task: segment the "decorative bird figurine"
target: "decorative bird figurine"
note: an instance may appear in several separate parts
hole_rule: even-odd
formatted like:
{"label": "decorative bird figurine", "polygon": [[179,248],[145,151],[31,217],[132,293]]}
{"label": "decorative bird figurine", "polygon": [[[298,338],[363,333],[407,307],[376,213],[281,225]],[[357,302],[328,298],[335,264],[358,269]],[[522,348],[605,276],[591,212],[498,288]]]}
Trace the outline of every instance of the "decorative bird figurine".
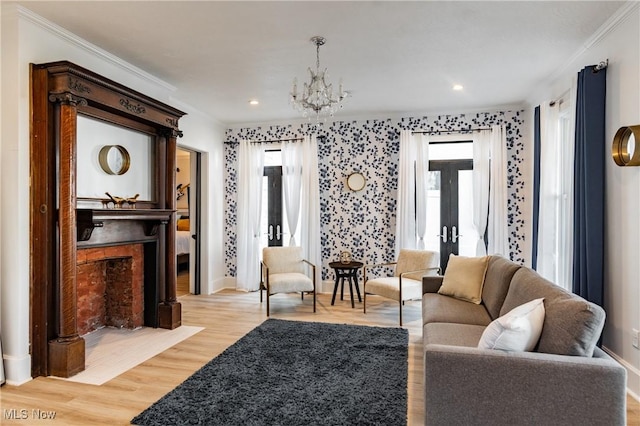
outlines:
{"label": "decorative bird figurine", "polygon": [[109,192],[105,192],[105,193],[111,200],[114,204],[114,208],[121,208],[123,203],[126,201],[125,198],[114,196],[112,196]]}
{"label": "decorative bird figurine", "polygon": [[131,208],[135,209],[135,206],[137,199],[138,198],[140,194],[134,194],[136,195],[132,197],[126,198],[126,202],[130,205]]}

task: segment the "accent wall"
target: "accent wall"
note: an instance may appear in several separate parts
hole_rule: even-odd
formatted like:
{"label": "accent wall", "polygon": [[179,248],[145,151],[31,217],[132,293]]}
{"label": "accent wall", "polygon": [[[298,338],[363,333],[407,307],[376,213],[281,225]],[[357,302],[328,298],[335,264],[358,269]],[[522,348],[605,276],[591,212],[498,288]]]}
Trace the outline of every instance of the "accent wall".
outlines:
{"label": "accent wall", "polygon": [[[321,122],[317,131],[321,219],[322,271],[323,280],[334,280],[333,272],[327,263],[339,259],[340,250],[349,250],[355,259],[369,264],[394,261],[398,169],[399,165],[399,136],[402,129],[436,132],[453,132],[504,124],[507,132],[509,197],[508,206],[510,258],[523,265],[528,262],[526,236],[529,211],[525,199],[525,146],[523,138],[524,111],[495,111],[469,114],[439,115],[416,117],[344,121],[337,120]],[[269,125],[226,130],[225,140],[225,188],[226,224],[225,259],[228,276],[234,277],[236,273],[236,229],[238,142],[242,140],[262,141],[297,138],[313,132],[315,123]],[[353,172],[361,172],[367,181],[364,191],[352,192],[346,186],[346,177]]]}

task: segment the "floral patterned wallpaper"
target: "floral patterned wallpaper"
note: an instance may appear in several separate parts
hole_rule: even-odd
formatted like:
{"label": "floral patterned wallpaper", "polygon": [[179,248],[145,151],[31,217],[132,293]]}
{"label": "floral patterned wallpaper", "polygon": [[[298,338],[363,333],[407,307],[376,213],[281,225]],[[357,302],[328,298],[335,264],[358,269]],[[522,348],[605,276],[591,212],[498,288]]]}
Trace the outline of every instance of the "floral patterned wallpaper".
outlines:
{"label": "floral patterned wallpaper", "polygon": [[[340,250],[349,250],[355,259],[370,263],[388,262],[394,259],[395,219],[399,157],[399,136],[401,130],[454,131],[504,124],[507,132],[509,193],[508,206],[510,255],[512,260],[524,264],[525,222],[523,211],[525,181],[523,176],[524,150],[522,130],[524,123],[524,111],[500,111],[483,113],[429,116],[413,118],[321,122],[318,131],[322,254],[323,262],[323,279],[335,279],[328,263],[338,259]],[[306,123],[298,125],[277,125],[226,130],[225,145],[226,264],[228,276],[236,276],[236,229],[238,141],[245,139],[258,140],[273,140],[299,137],[314,132],[313,127]],[[355,193],[346,188],[346,177],[355,171],[363,173],[368,182],[364,190]]]}

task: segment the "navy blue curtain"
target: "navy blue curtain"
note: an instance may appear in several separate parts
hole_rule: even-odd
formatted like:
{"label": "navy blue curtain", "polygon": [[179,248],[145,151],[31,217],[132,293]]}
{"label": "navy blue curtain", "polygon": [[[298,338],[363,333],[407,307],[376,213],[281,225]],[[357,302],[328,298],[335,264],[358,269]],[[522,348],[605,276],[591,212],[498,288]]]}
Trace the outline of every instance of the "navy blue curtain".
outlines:
{"label": "navy blue curtain", "polygon": [[603,306],[604,260],[604,201],[605,179],[605,116],[606,68],[596,70],[595,66],[588,66],[578,73],[576,112],[574,190],[574,242],[573,292],[598,305]]}
{"label": "navy blue curtain", "polygon": [[540,160],[541,146],[540,123],[540,106],[537,106],[534,111],[534,159],[533,182],[533,212],[532,235],[532,268],[537,270],[538,240],[539,212],[540,188]]}

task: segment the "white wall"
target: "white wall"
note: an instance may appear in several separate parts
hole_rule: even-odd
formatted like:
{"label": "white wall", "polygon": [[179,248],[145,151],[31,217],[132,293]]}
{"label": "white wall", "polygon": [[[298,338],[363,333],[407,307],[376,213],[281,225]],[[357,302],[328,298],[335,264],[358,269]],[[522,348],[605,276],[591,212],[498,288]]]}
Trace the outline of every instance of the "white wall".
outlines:
{"label": "white wall", "polygon": [[20,384],[30,379],[29,329],[29,206],[29,96],[30,90],[29,63],[41,63],[63,60],[68,60],[188,113],[179,123],[185,137],[179,141],[180,145],[203,152],[203,216],[209,220],[203,220],[203,292],[212,292],[224,275],[223,261],[210,261],[206,259],[222,259],[224,251],[221,238],[223,227],[222,213],[215,206],[222,206],[222,158],[224,129],[220,124],[173,98],[174,89],[168,84],[130,65],[14,4],[1,3],[1,61],[2,71],[0,159],[0,230],[2,237],[0,244],[0,333],[2,337],[7,383]]}
{"label": "white wall", "polygon": [[628,372],[628,388],[637,398],[640,394],[640,351],[632,346],[631,329],[640,327],[640,167],[618,167],[611,158],[611,143],[617,129],[622,126],[640,124],[640,3],[627,3],[622,13],[615,19],[610,20],[585,46],[585,50],[576,56],[558,76],[537,90],[536,98],[532,100],[532,107],[558,97],[571,87],[571,80],[582,67],[608,59],[606,98],[606,132],[605,143],[602,148],[602,155],[606,157],[605,278],[605,307],[607,318],[604,332],[603,345],[607,351],[626,367]]}

